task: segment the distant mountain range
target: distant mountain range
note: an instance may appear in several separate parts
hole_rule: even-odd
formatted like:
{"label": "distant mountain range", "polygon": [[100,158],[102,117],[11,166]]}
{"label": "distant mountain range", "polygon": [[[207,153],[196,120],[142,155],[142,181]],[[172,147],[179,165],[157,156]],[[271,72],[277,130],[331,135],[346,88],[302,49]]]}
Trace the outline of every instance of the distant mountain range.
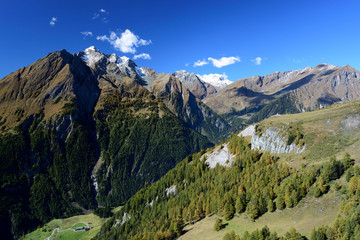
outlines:
{"label": "distant mountain range", "polygon": [[255,76],[241,79],[229,85],[218,92],[203,99],[203,102],[219,114],[224,114],[223,117],[229,121],[229,123],[235,126],[240,123],[245,124],[256,122],[276,114],[295,113],[302,112],[324,107],[340,101],[350,101],[360,98],[360,72],[349,66],[340,67],[327,64],[320,64],[313,68],[309,67],[299,70],[283,72],[277,72],[264,76]]}
{"label": "distant mountain range", "polygon": [[283,72],[277,72],[264,76],[257,76],[241,79],[229,85],[216,94],[212,95],[204,101],[215,111],[224,113],[229,112],[233,109],[238,111],[258,104],[262,104],[278,98],[286,94],[292,94],[296,99],[297,108],[302,111],[315,109],[321,107],[340,101],[348,101],[360,98],[359,84],[360,86],[360,72],[349,66],[339,67],[328,64],[320,64],[313,68],[309,67],[299,70]]}
{"label": "distant mountain range", "polygon": [[0,169],[0,224],[8,230],[2,234],[17,238],[27,231],[55,217],[69,216],[102,206],[116,206],[122,204],[144,186],[157,180],[188,155],[210,147],[224,139],[251,122],[256,122],[275,114],[292,113],[311,110],[342,101],[348,101],[360,98],[360,72],[348,66],[340,67],[325,64],[294,71],[274,73],[263,77],[259,76],[242,79],[232,83],[224,75],[212,74],[201,76],[181,70],[171,74],[158,73],[152,69],[138,66],[129,58],[100,52],[94,47],[90,47],[73,55],[64,50],[51,53],[27,67],[22,68],[0,80],[0,157],[2,165]]}

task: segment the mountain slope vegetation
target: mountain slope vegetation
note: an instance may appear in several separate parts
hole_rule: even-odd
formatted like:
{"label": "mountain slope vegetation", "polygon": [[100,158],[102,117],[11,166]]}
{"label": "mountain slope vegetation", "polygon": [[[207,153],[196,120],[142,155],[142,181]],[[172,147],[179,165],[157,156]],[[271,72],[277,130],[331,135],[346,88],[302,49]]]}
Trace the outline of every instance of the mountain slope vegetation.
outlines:
{"label": "mountain slope vegetation", "polygon": [[[345,157],[340,161],[333,159],[322,166],[315,166],[298,169],[291,169],[288,165],[277,162],[277,158],[270,155],[251,150],[245,140],[237,136],[233,136],[228,143],[230,151],[237,156],[230,168],[217,165],[214,169],[208,167],[201,153],[192,155],[179,164],[159,181],[135,194],[115,216],[104,225],[97,239],[115,239],[119,238],[134,239],[162,239],[175,238],[182,234],[182,229],[185,225],[201,219],[213,213],[222,216],[227,220],[232,219],[235,214],[245,214],[254,221],[268,211],[281,210],[285,208],[292,208],[298,204],[301,199],[307,195],[309,191],[315,191],[318,197],[327,192],[329,182],[337,179],[352,165],[350,157]],[[169,194],[169,189],[175,186],[176,192]],[[122,219],[122,225],[115,224]],[[125,219],[124,216],[132,216]]]}
{"label": "mountain slope vegetation", "polygon": [[104,59],[107,70],[89,67],[83,53],[71,54],[64,50],[50,54],[31,65],[16,72],[0,80],[2,88],[0,105],[2,124],[0,140],[1,161],[0,174],[1,210],[0,208],[1,232],[7,238],[18,238],[37,226],[54,218],[68,217],[76,214],[85,213],[98,207],[120,205],[143,186],[157,180],[177,163],[191,153],[197,152],[212,145],[205,137],[192,130],[166,107],[162,101],[143,87],[141,79],[137,75],[125,74],[121,71],[132,65],[115,66]]}
{"label": "mountain slope vegetation", "polygon": [[[359,156],[356,150],[359,146],[358,131],[360,122],[356,116],[359,111],[359,101],[336,104],[323,109],[294,115],[287,115],[269,118],[258,124],[258,130],[277,126],[279,130],[283,127],[298,129],[307,148],[302,154],[290,153],[276,155],[251,149],[248,142],[235,134],[223,145],[189,156],[157,182],[143,189],[128,200],[122,210],[105,224],[96,239],[172,239],[184,234],[185,240],[188,234],[209,223],[214,224],[215,220],[209,221],[211,215],[224,219],[229,226],[223,225],[218,235],[212,226],[206,226],[206,236],[213,239],[212,231],[214,236],[224,236],[224,239],[236,239],[236,235],[246,239],[307,239],[319,239],[356,238],[360,226],[356,219],[359,204],[357,195],[360,170],[358,163]],[[290,226],[301,227],[295,230],[289,227],[280,233],[274,232],[279,228],[269,223],[271,230],[265,226],[268,222],[259,219],[269,219],[280,224],[279,220],[286,212],[303,214],[308,207],[317,212],[328,206],[336,202],[332,210],[326,212],[327,226],[322,226],[325,222],[308,212],[307,220]],[[213,169],[208,166],[205,152],[219,151],[226,146],[234,157],[227,160],[231,161],[230,167],[218,165]],[[247,225],[252,230],[256,225],[259,230],[249,233],[244,230],[231,233],[233,229],[246,229]],[[285,215],[288,221],[296,221],[294,216]],[[324,202],[321,207],[314,207],[320,202]],[[191,224],[205,221],[203,225]],[[246,225],[243,227],[236,225],[240,222]],[[329,138],[339,139],[336,141],[328,141]],[[317,238],[323,235],[327,238]]]}

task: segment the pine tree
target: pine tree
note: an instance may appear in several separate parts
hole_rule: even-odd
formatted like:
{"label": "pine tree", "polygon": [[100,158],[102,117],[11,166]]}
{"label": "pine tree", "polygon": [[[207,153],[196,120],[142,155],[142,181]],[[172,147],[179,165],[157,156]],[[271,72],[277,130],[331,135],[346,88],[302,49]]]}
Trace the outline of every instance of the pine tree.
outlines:
{"label": "pine tree", "polygon": [[222,219],[218,218],[217,218],[215,223],[214,226],[214,230],[216,231],[220,231],[221,230],[223,226],[222,227],[223,223]]}
{"label": "pine tree", "polygon": [[283,210],[285,208],[285,204],[283,196],[280,194],[276,199],[276,208],[280,210]]}
{"label": "pine tree", "polygon": [[249,216],[252,220],[253,221],[255,221],[256,218],[259,217],[260,213],[258,206],[258,204],[249,204],[247,212],[248,212]]}
{"label": "pine tree", "polygon": [[355,160],[352,160],[349,153],[345,153],[344,158],[343,156],[342,162],[344,166],[345,169],[347,169],[351,167],[352,165],[353,167],[354,161]]}
{"label": "pine tree", "polygon": [[235,211],[234,206],[230,203],[229,202],[225,204],[224,212],[224,216],[225,220],[230,220],[234,217]]}
{"label": "pine tree", "polygon": [[275,210],[275,206],[274,202],[270,199],[268,201],[267,208],[269,212],[274,212]]}
{"label": "pine tree", "polygon": [[246,196],[247,195],[243,194],[241,195],[236,199],[235,208],[237,213],[243,213],[246,209]]}
{"label": "pine tree", "polygon": [[205,214],[207,216],[211,214],[211,211],[210,204],[207,204]]}

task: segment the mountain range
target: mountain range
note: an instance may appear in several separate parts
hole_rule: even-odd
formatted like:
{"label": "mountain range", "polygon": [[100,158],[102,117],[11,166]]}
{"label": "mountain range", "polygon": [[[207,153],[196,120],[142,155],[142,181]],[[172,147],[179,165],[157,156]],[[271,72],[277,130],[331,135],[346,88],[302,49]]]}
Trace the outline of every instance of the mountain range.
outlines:
{"label": "mountain range", "polygon": [[337,102],[350,101],[360,98],[360,72],[348,66],[342,67],[325,64],[294,71],[278,72],[269,75],[244,78],[232,83],[223,75],[197,75],[183,70],[172,73],[157,73],[152,69],[138,66],[129,58],[100,52],[94,46],[74,55],[63,50],[51,53],[27,67],[22,68],[0,80],[0,153],[1,165],[0,191],[1,195],[0,224],[4,227],[3,236],[18,238],[28,231],[53,218],[58,218],[86,212],[100,207],[121,205],[142,188],[158,180],[187,156],[213,146],[247,125],[277,114],[304,112],[322,108]]}

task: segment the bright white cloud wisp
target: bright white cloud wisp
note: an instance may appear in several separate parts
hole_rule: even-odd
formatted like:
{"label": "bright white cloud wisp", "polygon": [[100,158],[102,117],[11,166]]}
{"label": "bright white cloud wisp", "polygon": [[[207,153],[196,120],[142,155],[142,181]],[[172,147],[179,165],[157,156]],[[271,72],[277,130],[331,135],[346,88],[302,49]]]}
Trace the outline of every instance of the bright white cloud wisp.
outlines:
{"label": "bright white cloud wisp", "polygon": [[80,33],[86,37],[91,36],[93,36],[93,33],[89,31],[85,31]]}
{"label": "bright white cloud wisp", "polygon": [[57,20],[57,17],[52,17],[49,23],[51,25],[49,26],[54,26]]}
{"label": "bright white cloud wisp", "polygon": [[209,57],[208,60],[211,61],[214,66],[218,68],[222,68],[222,67],[230,65],[241,61],[239,57],[236,57],[232,56],[230,57],[223,57],[219,59],[217,59]]}
{"label": "bright white cloud wisp", "polygon": [[151,44],[151,40],[146,40],[142,39],[138,36],[133,33],[128,29],[127,29],[119,35],[116,33],[112,31],[109,36],[105,35],[101,36],[97,36],[97,40],[106,41],[108,41],[115,49],[124,53],[130,53],[134,54],[136,52],[136,48],[141,46],[145,46]]}
{"label": "bright white cloud wisp", "polygon": [[260,57],[256,57],[256,58],[252,60],[250,60],[256,64],[254,65],[261,65],[261,64],[264,59]]}
{"label": "bright white cloud wisp", "polygon": [[209,64],[209,62],[208,62],[204,59],[202,60],[198,60],[195,62],[194,62],[193,66],[196,67],[204,66],[205,65]]}
{"label": "bright white cloud wisp", "polygon": [[151,60],[151,56],[149,54],[145,53],[140,53],[142,54],[134,55],[134,60],[138,59]]}
{"label": "bright white cloud wisp", "polygon": [[100,17],[101,15],[101,21],[105,23],[109,22],[109,21],[105,16],[105,15],[109,15],[109,14],[106,10],[101,8],[102,9],[99,9],[97,13],[96,11],[93,15],[92,19],[94,20]]}

